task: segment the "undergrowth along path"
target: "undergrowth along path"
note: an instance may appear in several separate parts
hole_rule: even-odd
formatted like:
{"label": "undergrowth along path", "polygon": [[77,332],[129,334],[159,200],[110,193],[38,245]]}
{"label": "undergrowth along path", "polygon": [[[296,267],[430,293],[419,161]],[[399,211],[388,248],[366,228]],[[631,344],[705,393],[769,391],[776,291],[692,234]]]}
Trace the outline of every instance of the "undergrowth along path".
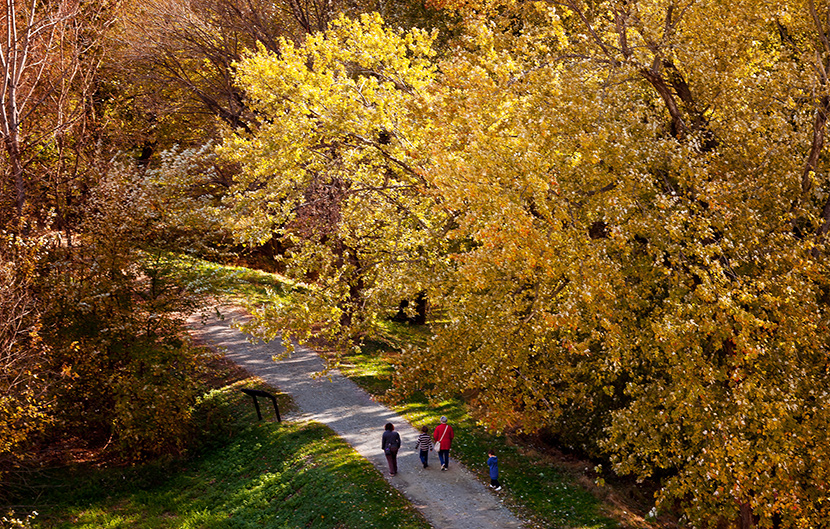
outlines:
{"label": "undergrowth along path", "polygon": [[[502,505],[498,498],[468,470],[451,458],[449,471],[440,471],[436,452],[430,452],[430,466],[424,470],[414,446],[419,432],[395,412],[373,400],[368,394],[337,371],[332,371],[328,377],[313,377],[323,369],[323,362],[313,350],[298,346],[289,358],[274,362],[272,357],[285,351],[278,341],[266,343],[252,340],[232,324],[249,318],[243,309],[236,307],[221,307],[222,318],[215,315],[206,319],[192,317],[189,322],[192,335],[198,342],[220,350],[228,358],[274,387],[290,395],[301,410],[300,417],[289,417],[293,420],[311,420],[326,424],[376,467],[394,487],[403,493],[434,527],[462,529],[518,529],[523,527],[521,521]],[[380,448],[384,425],[391,421],[402,438],[402,446],[398,456],[398,475],[389,477],[386,460]],[[263,416],[271,415],[270,403],[263,403]],[[455,435],[465,435],[462,430]]]}

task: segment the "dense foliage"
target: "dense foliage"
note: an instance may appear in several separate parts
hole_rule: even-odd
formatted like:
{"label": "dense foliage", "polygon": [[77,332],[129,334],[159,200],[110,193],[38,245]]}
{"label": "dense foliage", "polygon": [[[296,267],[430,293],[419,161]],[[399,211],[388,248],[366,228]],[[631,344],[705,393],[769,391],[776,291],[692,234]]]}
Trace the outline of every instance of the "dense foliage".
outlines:
{"label": "dense foliage", "polygon": [[75,248],[54,248],[43,264],[48,267],[42,278],[49,302],[43,315],[44,325],[51,330],[46,339],[51,348],[50,360],[55,370],[62,373],[61,384],[54,389],[57,413],[63,431],[103,443],[112,438],[123,454],[135,458],[180,451],[185,445],[189,427],[188,419],[193,400],[194,354],[180,336],[184,315],[195,307],[196,299],[171,279],[173,275],[152,244],[156,219],[145,190],[130,172],[114,172],[112,176],[98,185],[90,202],[94,209],[79,228],[85,235]]}
{"label": "dense foliage", "polygon": [[5,236],[0,242],[0,481],[6,478],[5,473],[17,467],[24,456],[28,438],[49,423],[49,400],[45,398],[49,378],[45,369],[46,351],[39,333],[41,323],[33,291],[34,265],[38,251],[37,246],[28,246]]}
{"label": "dense foliage", "polygon": [[830,6],[813,1],[673,0],[436,0],[430,4],[385,1],[382,16],[361,2],[119,1],[16,1],[6,2],[0,46],[2,156],[0,187],[0,362],[0,472],[18,467],[28,442],[43,436],[94,431],[129,458],[182,450],[192,400],[192,354],[180,338],[181,318],[197,301],[174,283],[161,252],[172,249],[203,253],[267,247],[299,288],[262,308],[255,326],[262,335],[326,336],[345,349],[372,335],[377,319],[395,315],[404,300],[427,299],[433,336],[427,346],[404,356],[395,390],[467,395],[494,429],[549,430],[564,443],[610,461],[616,472],[661,481],[660,508],[679,506],[698,526],[740,519],[743,525],[820,526],[828,516],[828,304],[827,233],[830,229],[826,136],[830,97]]}
{"label": "dense foliage", "polygon": [[[329,32],[279,54],[262,50],[239,64],[239,80],[267,124],[226,141],[222,152],[245,168],[234,194],[236,233],[254,243],[277,235],[286,241],[288,266],[315,283],[300,305],[267,307],[264,320],[283,324],[299,313],[306,329],[342,324],[344,307],[359,308],[366,321],[422,289],[437,315],[432,343],[425,351],[407,356],[399,383],[406,389],[432,387],[435,392],[471,394],[493,427],[554,430],[564,441],[611,460],[616,472],[663,479],[658,504],[668,509],[678,500],[689,517],[702,525],[738,518],[742,524],[805,526],[827,519],[827,428],[828,347],[826,238],[830,210],[823,148],[827,107],[827,8],[808,2],[442,2],[462,18],[460,36],[445,50],[435,50],[424,32],[390,30],[377,17],[336,21]],[[316,227],[303,237],[301,226]]]}

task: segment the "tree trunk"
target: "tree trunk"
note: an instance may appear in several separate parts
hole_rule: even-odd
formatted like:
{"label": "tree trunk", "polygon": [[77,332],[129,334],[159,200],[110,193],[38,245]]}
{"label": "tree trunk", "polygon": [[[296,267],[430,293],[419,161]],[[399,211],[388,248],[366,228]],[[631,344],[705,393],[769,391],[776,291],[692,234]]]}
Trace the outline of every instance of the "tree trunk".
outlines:
{"label": "tree trunk", "polygon": [[825,142],[825,129],[830,108],[830,97],[826,96],[821,98],[813,125],[813,135],[811,147],[802,176],[802,197],[806,201],[813,186],[813,182],[811,174],[816,171],[820,155]]}
{"label": "tree trunk", "polygon": [[747,502],[741,504],[740,508],[740,512],[739,529],[751,529],[755,526],[754,522],[751,505]]}
{"label": "tree trunk", "polygon": [[15,191],[15,224],[18,230],[22,229],[23,217],[23,211],[26,200],[26,189],[24,177],[24,173],[19,141],[15,134],[11,133],[6,139],[6,151],[9,157],[9,165],[11,169],[11,175],[14,181]]}

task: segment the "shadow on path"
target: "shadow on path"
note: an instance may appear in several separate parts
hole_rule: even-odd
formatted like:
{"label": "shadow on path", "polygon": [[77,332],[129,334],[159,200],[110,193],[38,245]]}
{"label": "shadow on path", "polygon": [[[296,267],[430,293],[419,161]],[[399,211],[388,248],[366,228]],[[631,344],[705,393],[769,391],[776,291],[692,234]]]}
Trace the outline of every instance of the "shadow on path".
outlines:
{"label": "shadow on path", "polygon": [[[299,346],[290,358],[274,362],[271,357],[284,351],[278,342],[254,343],[232,325],[232,321],[244,321],[248,316],[239,308],[223,307],[224,320],[215,316],[205,321],[193,317],[189,322],[192,336],[199,342],[221,350],[228,358],[293,398],[302,413],[301,419],[313,420],[326,424],[376,467],[392,485],[403,493],[434,527],[465,529],[517,529],[522,527],[521,522],[501,504],[498,498],[455,460],[451,460],[449,472],[440,472],[436,451],[430,454],[431,466],[423,469],[418,454],[413,448],[419,432],[393,411],[371,399],[367,393],[335,370],[330,377],[312,378],[323,369],[323,361],[311,350]],[[380,448],[382,430],[386,422],[392,422],[402,438],[402,447],[398,457],[398,475],[389,477],[386,460]]]}

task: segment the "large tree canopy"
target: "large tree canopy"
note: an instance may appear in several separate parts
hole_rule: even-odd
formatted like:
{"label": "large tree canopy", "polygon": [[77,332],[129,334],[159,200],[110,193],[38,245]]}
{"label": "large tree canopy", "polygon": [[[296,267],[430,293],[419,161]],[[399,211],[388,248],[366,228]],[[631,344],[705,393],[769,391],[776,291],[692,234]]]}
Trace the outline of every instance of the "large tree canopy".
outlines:
{"label": "large tree canopy", "polygon": [[377,18],[337,21],[329,32],[276,55],[262,51],[239,64],[240,81],[265,125],[225,142],[223,152],[246,169],[234,199],[238,233],[252,242],[278,234],[290,248],[286,259],[315,284],[301,305],[269,308],[267,322],[303,321],[306,332],[322,320],[339,333],[359,315],[365,322],[393,303],[396,284],[402,294],[425,290],[442,317],[433,324],[435,336],[425,354],[409,356],[399,382],[405,390],[431,384],[438,392],[475,394],[483,415],[494,427],[549,428],[569,442],[611,459],[616,472],[663,478],[659,499],[666,506],[679,499],[690,517],[705,526],[724,518],[765,525],[809,526],[827,520],[828,464],[828,307],[830,300],[825,239],[830,211],[824,140],[828,103],[828,7],[806,2],[709,1],[491,2],[443,2],[463,19],[459,37],[439,60],[424,33],[385,30]]}
{"label": "large tree canopy", "polygon": [[[295,45],[327,27],[341,12],[358,13],[377,7],[375,2],[314,0],[6,0],[0,13],[0,243],[0,478],[15,476],[26,456],[38,456],[37,443],[80,441],[138,459],[183,450],[188,436],[189,407],[192,402],[193,352],[181,338],[184,312],[198,302],[175,285],[164,251],[214,255],[228,251],[227,231],[220,216],[221,202],[235,182],[236,165],[217,160],[213,147],[223,130],[248,130],[271,119],[268,105],[261,112],[248,106],[242,86],[234,82],[235,62],[257,46],[281,54],[282,38]],[[432,242],[442,239],[417,234],[431,228],[427,204],[416,199],[418,174],[397,164],[395,150],[366,146],[367,161],[348,161],[368,174],[383,166],[381,157],[389,155],[389,182],[343,178],[347,171],[321,165],[309,168],[309,177],[299,188],[310,200],[283,228],[298,238],[292,255],[315,257],[315,248],[328,248],[331,254],[318,262],[341,270],[349,285],[342,290],[334,280],[328,305],[315,305],[314,310],[328,313],[332,333],[360,334],[368,310],[385,306],[363,292],[370,283],[391,295],[393,280],[374,281],[388,271],[406,276],[399,266],[385,266],[383,261],[428,261]],[[347,236],[318,236],[320,211],[336,215],[341,198],[366,195],[363,213],[377,216],[379,235],[358,230]],[[408,27],[441,19],[441,12],[407,0],[391,0],[378,6]],[[330,138],[335,156],[360,154],[334,135]],[[273,201],[287,203],[297,196],[287,189],[273,191]],[[383,146],[395,131],[377,129],[374,142]],[[401,234],[397,258],[389,252],[392,231]],[[315,265],[308,265],[300,277],[328,276]],[[246,175],[238,189],[256,188],[261,182]],[[430,75],[428,67],[405,82]],[[377,122],[379,126],[399,118],[390,115]],[[240,239],[263,241],[239,231]],[[364,101],[374,97],[364,90]]]}
{"label": "large tree canopy", "polygon": [[231,192],[235,232],[242,241],[256,246],[277,236],[286,250],[287,272],[301,280],[316,280],[318,288],[296,292],[297,304],[288,310],[265,307],[271,316],[262,320],[271,335],[288,325],[307,336],[318,323],[330,337],[354,337],[371,330],[372,317],[399,300],[425,288],[424,279],[439,254],[446,215],[431,196],[419,154],[426,150],[430,132],[412,105],[434,77],[430,35],[417,29],[403,34],[383,29],[379,16],[364,15],[358,23],[338,18],[328,33],[310,36],[302,47],[283,40],[279,54],[263,50],[240,63],[239,81],[249,95],[251,108],[263,118],[263,123],[252,135],[241,133],[223,145],[222,153],[245,168]]}

